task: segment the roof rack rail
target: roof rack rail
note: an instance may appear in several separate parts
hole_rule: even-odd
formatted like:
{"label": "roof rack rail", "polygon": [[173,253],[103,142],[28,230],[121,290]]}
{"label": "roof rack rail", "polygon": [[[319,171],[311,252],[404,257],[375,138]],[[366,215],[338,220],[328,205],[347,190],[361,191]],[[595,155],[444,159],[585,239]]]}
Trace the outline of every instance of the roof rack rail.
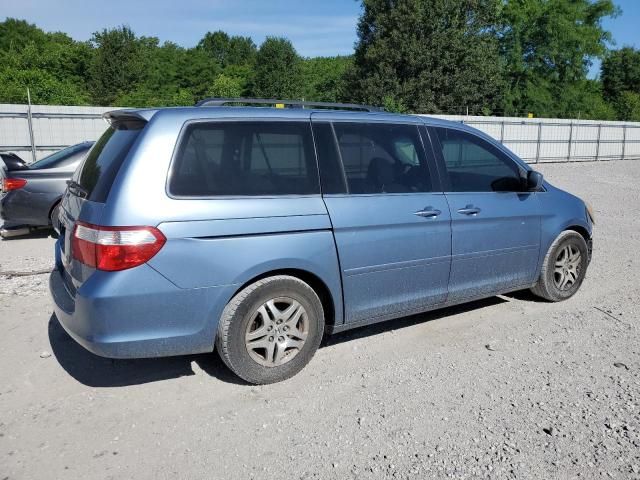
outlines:
{"label": "roof rack rail", "polygon": [[283,106],[279,108],[287,106],[291,108],[300,108],[311,107],[333,109],[341,109],[362,111],[371,112],[382,112],[385,108],[366,105],[346,103],[318,102],[311,101],[295,100],[268,99],[258,98],[222,98],[210,97],[202,100],[196,103],[196,107],[213,106],[225,106],[237,104]]}

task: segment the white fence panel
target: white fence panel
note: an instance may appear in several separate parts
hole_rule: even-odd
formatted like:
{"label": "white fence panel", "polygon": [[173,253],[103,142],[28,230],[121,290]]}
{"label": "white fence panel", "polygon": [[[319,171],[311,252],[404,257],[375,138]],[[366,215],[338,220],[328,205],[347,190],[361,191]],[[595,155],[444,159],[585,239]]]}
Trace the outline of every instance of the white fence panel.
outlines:
{"label": "white fence panel", "polygon": [[527,162],[532,163],[579,161],[593,161],[623,159],[640,159],[640,123],[563,119],[534,119],[527,118],[432,115],[435,117],[464,123],[487,133],[510,149]]}
{"label": "white fence panel", "polygon": [[[538,119],[501,117],[432,115],[435,117],[465,123],[482,131],[504,144],[529,163],[548,162],[584,161],[623,159],[640,159],[640,123],[560,119]],[[96,140],[106,128],[102,113],[115,109],[110,107],[54,106],[33,105],[32,110],[32,121],[36,154],[40,158],[66,146],[88,140]],[[0,151],[13,151],[28,162],[32,161],[26,105],[0,104]]]}

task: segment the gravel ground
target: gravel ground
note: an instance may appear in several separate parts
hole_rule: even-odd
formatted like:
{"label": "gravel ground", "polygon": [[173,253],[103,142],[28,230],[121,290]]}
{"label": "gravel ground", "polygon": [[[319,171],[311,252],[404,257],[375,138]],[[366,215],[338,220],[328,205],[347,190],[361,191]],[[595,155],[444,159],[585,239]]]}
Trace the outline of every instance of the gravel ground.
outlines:
{"label": "gravel ground", "polygon": [[[229,373],[214,354],[149,360],[113,361],[96,357],[76,345],[62,330],[52,312],[46,292],[46,275],[0,278],[0,326],[3,333],[0,366],[0,479],[79,478],[103,479],[225,478],[375,479],[388,478],[640,478],[640,337],[637,324],[640,307],[640,230],[638,181],[640,177],[640,162],[615,162],[595,164],[544,165],[539,168],[556,185],[565,187],[593,203],[597,216],[594,259],[581,292],[559,305],[541,302],[522,292],[353,331],[330,338],[305,370],[287,382],[265,387],[244,386]],[[0,242],[0,271],[41,269],[50,266],[53,240],[43,236]]]}

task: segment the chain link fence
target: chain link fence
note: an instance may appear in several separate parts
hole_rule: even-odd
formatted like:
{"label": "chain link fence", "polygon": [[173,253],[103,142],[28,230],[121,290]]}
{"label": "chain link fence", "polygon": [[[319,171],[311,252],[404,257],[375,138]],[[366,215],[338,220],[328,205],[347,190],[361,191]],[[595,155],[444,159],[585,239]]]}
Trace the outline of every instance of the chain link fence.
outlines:
{"label": "chain link fence", "polygon": [[[560,119],[534,119],[528,118],[439,115],[431,116],[464,123],[483,131],[504,144],[528,163],[621,160],[640,159],[640,123]],[[29,163],[67,146],[87,140],[96,140],[107,127],[101,114],[114,109],[107,107],[81,107],[33,105],[29,116],[28,105],[0,104],[0,151],[15,152]]]}

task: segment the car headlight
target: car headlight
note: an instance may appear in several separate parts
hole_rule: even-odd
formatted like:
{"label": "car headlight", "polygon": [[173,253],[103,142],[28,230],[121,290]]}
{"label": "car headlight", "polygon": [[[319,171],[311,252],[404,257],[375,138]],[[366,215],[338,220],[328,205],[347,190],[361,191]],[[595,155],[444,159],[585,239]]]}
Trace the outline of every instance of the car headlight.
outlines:
{"label": "car headlight", "polygon": [[588,215],[590,219],[592,224],[595,224],[595,217],[593,208],[590,203],[589,203],[585,201],[585,207]]}

